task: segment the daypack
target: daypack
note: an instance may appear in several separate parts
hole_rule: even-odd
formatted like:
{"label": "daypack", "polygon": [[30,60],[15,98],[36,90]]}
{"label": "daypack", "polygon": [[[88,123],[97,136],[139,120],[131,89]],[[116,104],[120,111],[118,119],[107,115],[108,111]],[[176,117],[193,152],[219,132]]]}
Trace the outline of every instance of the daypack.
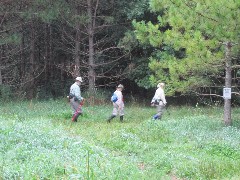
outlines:
{"label": "daypack", "polygon": [[111,97],[111,101],[115,103],[118,99],[117,95],[114,93],[113,94]]}

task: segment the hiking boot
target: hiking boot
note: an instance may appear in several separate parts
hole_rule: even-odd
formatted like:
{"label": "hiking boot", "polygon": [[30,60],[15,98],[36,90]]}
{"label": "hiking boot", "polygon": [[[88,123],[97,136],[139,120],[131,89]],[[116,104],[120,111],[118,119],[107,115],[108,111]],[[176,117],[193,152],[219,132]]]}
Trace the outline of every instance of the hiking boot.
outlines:
{"label": "hiking boot", "polygon": [[156,115],[153,116],[153,120],[160,120],[162,118],[160,116],[156,114]]}
{"label": "hiking boot", "polygon": [[78,119],[74,118],[73,117],[72,122],[77,122],[77,120]]}
{"label": "hiking boot", "polygon": [[77,122],[78,117],[83,115],[81,114],[83,113],[79,113],[75,116],[76,115],[73,115],[72,120],[73,122]]}
{"label": "hiking boot", "polygon": [[115,115],[111,115],[107,120],[107,121],[109,124],[111,120],[116,117]]}
{"label": "hiking boot", "polygon": [[123,122],[123,116],[120,116],[120,122]]}

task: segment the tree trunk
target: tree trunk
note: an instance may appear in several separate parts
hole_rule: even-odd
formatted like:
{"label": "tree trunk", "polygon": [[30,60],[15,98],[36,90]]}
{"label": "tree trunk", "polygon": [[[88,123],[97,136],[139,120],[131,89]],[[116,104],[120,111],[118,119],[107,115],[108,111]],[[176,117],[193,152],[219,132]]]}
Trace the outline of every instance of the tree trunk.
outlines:
{"label": "tree trunk", "polygon": [[0,67],[0,87],[3,83],[2,78],[2,72]]}
{"label": "tree trunk", "polygon": [[0,64],[0,87],[3,83],[2,76],[2,68],[1,70],[2,66],[1,68],[2,63],[1,65],[3,55],[2,48],[2,46],[0,46],[0,61],[1,59]]}
{"label": "tree trunk", "polygon": [[76,68],[74,69],[75,73],[74,71],[74,76],[76,77],[80,76],[80,32],[81,34],[80,29],[80,24],[78,21],[76,24],[76,30],[75,45],[75,64]]}
{"label": "tree trunk", "polygon": [[21,30],[22,30],[21,35],[20,51],[20,79],[24,79],[25,71],[25,65],[24,50],[24,35],[23,30],[24,32],[24,28],[22,25]]}
{"label": "tree trunk", "polygon": [[28,94],[28,98],[31,99],[34,97],[34,67],[35,51],[35,35],[33,21],[31,23],[31,31],[30,48],[30,62],[29,79]]}
{"label": "tree trunk", "polygon": [[95,77],[94,60],[94,44],[93,35],[94,37],[93,23],[92,8],[93,10],[92,4],[92,0],[87,0],[88,8],[87,10],[89,19],[88,28],[88,33],[89,47],[89,51],[88,68],[88,69],[89,88],[89,92],[92,96],[93,95],[95,91],[94,92],[95,84]]}
{"label": "tree trunk", "polygon": [[[232,46],[230,42],[227,42],[225,45],[225,72],[226,70],[225,79],[225,87],[227,88],[231,88],[232,82],[232,76],[231,72],[232,72],[231,52],[231,48]],[[224,99],[224,122],[226,126],[230,126],[232,124],[231,117],[231,99]]]}
{"label": "tree trunk", "polygon": [[47,87],[49,78],[49,27],[50,25],[46,23],[45,26],[44,40],[45,52],[44,56],[45,70],[45,78],[44,76],[45,87]]}

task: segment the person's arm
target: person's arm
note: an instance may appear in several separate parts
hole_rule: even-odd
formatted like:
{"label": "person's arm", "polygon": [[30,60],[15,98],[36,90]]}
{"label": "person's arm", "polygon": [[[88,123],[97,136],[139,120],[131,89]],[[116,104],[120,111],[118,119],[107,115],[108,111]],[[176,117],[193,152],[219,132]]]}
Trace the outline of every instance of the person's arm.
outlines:
{"label": "person's arm", "polygon": [[157,101],[159,100],[159,92],[160,91],[156,90],[155,94],[151,101],[151,103],[153,106],[156,102]]}

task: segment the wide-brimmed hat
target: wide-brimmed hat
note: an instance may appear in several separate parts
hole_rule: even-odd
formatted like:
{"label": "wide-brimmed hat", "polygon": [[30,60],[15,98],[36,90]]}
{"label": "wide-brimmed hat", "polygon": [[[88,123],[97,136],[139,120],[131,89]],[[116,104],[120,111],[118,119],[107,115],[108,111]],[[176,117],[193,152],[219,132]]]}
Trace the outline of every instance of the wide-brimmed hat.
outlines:
{"label": "wide-brimmed hat", "polygon": [[77,81],[83,82],[82,77],[77,77],[76,80]]}
{"label": "wide-brimmed hat", "polygon": [[124,86],[121,84],[120,84],[116,87],[118,88],[122,88],[123,90]]}

